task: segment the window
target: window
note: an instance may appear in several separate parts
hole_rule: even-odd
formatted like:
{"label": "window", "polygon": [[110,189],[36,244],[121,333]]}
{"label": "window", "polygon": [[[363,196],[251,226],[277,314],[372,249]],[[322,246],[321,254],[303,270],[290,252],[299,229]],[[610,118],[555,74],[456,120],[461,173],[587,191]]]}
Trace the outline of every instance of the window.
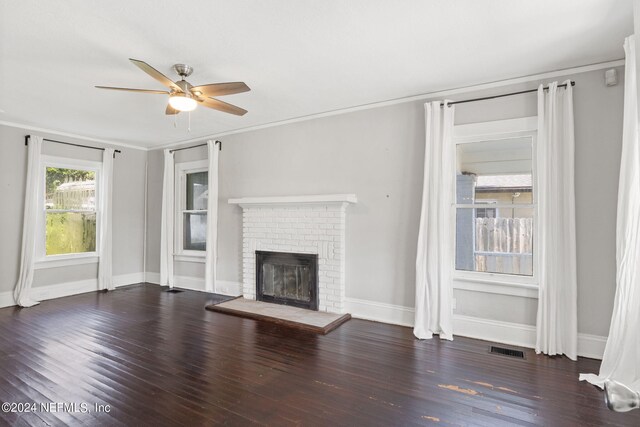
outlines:
{"label": "window", "polygon": [[[484,207],[480,208],[480,207],[475,209],[475,218],[496,218],[496,209],[494,208]],[[495,200],[476,200],[476,204],[494,204],[498,202]]]}
{"label": "window", "polygon": [[510,275],[534,278],[534,217],[535,207],[533,179],[535,134],[525,132],[513,136],[503,135],[485,135],[456,142],[457,171],[456,182],[456,217],[455,268],[457,272],[471,272],[475,274]]}
{"label": "window", "polygon": [[190,162],[176,164],[176,204],[177,208],[176,223],[176,254],[180,256],[204,257],[206,248],[207,205],[208,201],[208,161]]}
{"label": "window", "polygon": [[97,257],[99,213],[97,203],[99,190],[97,185],[101,163],[86,161],[44,156],[41,167],[42,175],[40,193],[40,208],[42,213],[39,217],[39,224],[40,236],[38,240],[38,254],[39,262],[58,261],[62,259]]}

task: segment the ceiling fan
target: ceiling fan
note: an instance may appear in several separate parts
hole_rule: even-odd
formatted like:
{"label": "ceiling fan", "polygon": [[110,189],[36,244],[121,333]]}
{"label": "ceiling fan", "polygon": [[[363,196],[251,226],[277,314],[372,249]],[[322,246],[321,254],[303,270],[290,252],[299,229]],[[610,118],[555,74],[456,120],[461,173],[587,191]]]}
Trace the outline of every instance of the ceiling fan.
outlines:
{"label": "ceiling fan", "polygon": [[185,64],[176,64],[172,67],[182,80],[174,82],[154,68],[145,62],[130,58],[131,62],[139,68],[168,88],[168,91],[100,86],[94,87],[104,89],[156,94],[169,94],[169,100],[164,114],[175,115],[183,111],[193,111],[198,104],[224,112],[240,116],[246,114],[247,110],[214,98],[212,96],[221,96],[245,92],[251,89],[243,82],[218,83],[194,86],[184,79],[193,73],[193,68]]}

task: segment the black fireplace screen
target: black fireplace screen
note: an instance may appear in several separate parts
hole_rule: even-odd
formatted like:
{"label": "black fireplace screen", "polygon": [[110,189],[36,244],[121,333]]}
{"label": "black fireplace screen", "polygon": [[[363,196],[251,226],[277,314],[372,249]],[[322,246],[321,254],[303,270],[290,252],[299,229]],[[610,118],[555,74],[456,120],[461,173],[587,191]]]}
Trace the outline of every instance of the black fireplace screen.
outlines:
{"label": "black fireplace screen", "polygon": [[318,283],[317,276],[318,266],[316,254],[283,253],[279,252],[256,251],[256,290],[257,300],[317,310],[318,306]]}

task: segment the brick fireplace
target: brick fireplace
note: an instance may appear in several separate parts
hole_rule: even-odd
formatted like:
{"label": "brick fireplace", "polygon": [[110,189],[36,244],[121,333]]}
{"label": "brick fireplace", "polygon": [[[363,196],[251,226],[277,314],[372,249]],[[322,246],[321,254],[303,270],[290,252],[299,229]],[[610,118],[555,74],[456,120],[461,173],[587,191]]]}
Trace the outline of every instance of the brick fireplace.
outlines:
{"label": "brick fireplace", "polygon": [[256,299],[256,251],[270,251],[297,254],[317,254],[318,274],[318,310],[333,313],[344,313],[345,305],[345,268],[346,212],[348,205],[357,202],[356,196],[352,194],[275,197],[257,197],[230,199],[228,203],[239,205],[243,210],[243,296],[247,299]]}

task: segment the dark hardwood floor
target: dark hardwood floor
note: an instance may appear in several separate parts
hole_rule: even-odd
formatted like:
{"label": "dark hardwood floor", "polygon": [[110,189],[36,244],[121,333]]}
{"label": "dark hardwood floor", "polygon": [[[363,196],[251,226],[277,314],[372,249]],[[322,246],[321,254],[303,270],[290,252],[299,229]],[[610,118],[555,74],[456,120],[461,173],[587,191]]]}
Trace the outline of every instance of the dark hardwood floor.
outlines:
{"label": "dark hardwood floor", "polygon": [[[65,402],[79,405],[75,412],[0,413],[2,425],[171,425],[192,426],[218,424],[241,425],[334,425],[355,426],[378,425],[546,425],[559,426],[582,425],[640,425],[640,411],[618,414],[606,410],[601,390],[576,380],[579,372],[597,372],[599,361],[581,358],[576,364],[565,358],[549,358],[526,351],[526,361],[488,354],[488,342],[457,337],[453,342],[415,340],[407,328],[353,319],[325,336],[204,310],[216,297],[199,292],[166,293],[154,285],[137,285],[106,293],[92,293],[48,301],[30,309],[6,308],[0,310],[0,402],[23,403]],[[110,412],[95,412],[94,404],[109,405]],[[82,413],[82,403],[87,404],[90,413]]]}

